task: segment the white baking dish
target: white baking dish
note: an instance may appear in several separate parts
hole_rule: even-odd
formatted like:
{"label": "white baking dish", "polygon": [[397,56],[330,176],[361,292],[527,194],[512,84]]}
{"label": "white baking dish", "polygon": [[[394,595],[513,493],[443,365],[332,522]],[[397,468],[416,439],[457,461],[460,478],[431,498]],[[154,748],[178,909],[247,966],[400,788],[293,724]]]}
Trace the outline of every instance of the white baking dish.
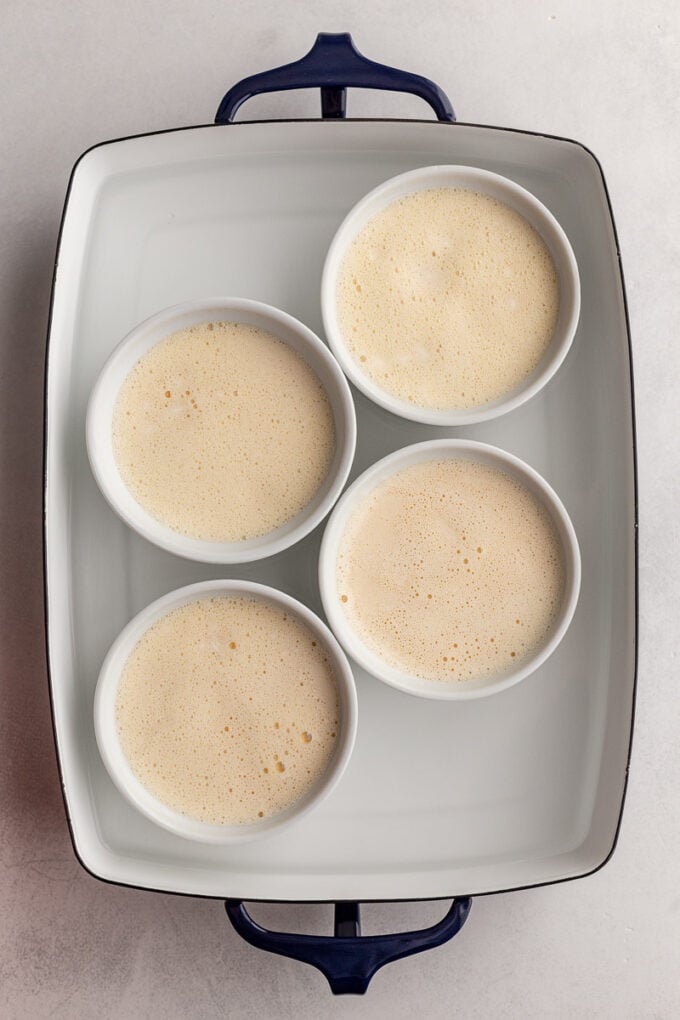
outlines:
{"label": "white baking dish", "polygon": [[[55,729],[65,798],[76,852],[85,867],[100,879],[159,890],[242,899],[309,900],[408,899],[494,892],[583,876],[604,864],[615,844],[626,782],[633,713],[636,635],[634,445],[628,331],[618,247],[603,177],[595,157],[575,141],[460,123],[331,120],[199,127],[120,140],[94,147],[79,160],[70,183],[55,275],[46,389],[45,566],[50,670]],[[316,813],[260,845],[217,847],[192,843],[162,830],[130,806],[113,785],[97,753],[92,716],[95,680],[107,649],[127,621],[145,605],[175,587],[212,577],[239,577],[274,585],[321,613],[316,570],[321,528],[275,558],[228,568],[184,561],[150,544],[128,528],[109,508],[90,473],[85,450],[85,410],[91,387],[112,349],[134,324],[170,304],[216,294],[236,294],[280,306],[323,336],[319,295],[321,271],[329,243],[349,208],[382,180],[419,166],[449,163],[474,165],[501,173],[535,194],[561,222],[574,249],[582,282],[581,320],[571,351],[550,384],[525,405],[502,417],[460,430],[398,420],[355,392],[359,432],[353,478],[377,459],[407,444],[449,435],[492,443],[528,461],[559,493],[575,526],[583,561],[581,596],[570,630],[551,658],[522,683],[491,698],[442,704],[396,692],[356,668],[360,723],[355,753],[341,782]]]}

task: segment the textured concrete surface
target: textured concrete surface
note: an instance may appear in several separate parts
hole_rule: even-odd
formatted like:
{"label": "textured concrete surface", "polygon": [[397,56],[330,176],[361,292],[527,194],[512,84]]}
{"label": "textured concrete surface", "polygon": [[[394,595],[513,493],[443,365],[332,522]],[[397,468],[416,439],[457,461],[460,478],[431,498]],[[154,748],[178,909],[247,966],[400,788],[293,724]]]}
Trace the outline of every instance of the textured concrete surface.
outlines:
{"label": "textured concrete surface", "polygon": [[[9,1018],[106,1018],[373,1017],[670,1018],[680,1015],[680,742],[678,738],[678,507],[680,500],[678,385],[680,366],[680,204],[678,196],[680,97],[680,11],[672,2],[557,0],[422,0],[412,8],[394,0],[231,4],[209,0],[90,1],[13,0],[0,10],[1,225],[0,562],[1,805],[0,826],[0,1015]],[[628,800],[617,852],[605,870],[577,883],[477,900],[465,930],[451,945],[381,971],[365,1000],[330,1000],[323,977],[295,963],[253,951],[228,929],[220,903],[108,888],[83,872],[72,854],[62,805],[51,733],[44,657],[41,574],[41,481],[42,371],[52,260],[69,169],[81,150],[108,137],[209,121],[225,88],[248,73],[301,56],[318,30],[351,30],[367,55],[432,76],[449,92],[462,119],[558,133],[586,142],[603,162],[617,219],[628,287],[636,369],[641,499],[641,637],[638,709]],[[329,907],[260,907],[255,916],[270,923],[321,931],[330,919]],[[428,904],[368,909],[369,929],[430,922],[443,907]],[[249,116],[316,115],[318,99],[303,94],[253,100]],[[350,100],[352,112],[414,116],[422,109],[414,98],[364,94]]]}

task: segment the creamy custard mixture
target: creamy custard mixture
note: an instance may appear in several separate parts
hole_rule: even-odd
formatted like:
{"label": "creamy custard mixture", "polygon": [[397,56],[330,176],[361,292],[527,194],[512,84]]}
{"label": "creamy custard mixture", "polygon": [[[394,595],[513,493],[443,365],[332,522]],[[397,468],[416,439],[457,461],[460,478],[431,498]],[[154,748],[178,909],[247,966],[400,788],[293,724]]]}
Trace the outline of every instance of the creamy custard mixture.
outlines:
{"label": "creamy custard mixture", "polygon": [[123,383],[113,413],[113,451],[123,481],[137,501],[159,521],[181,534],[206,540],[232,542],[258,537],[273,531],[301,512],[312,500],[328,473],[335,451],[335,429],[331,405],[321,382],[302,357],[275,336],[249,325],[229,322],[209,322],[178,331],[152,347],[136,364]]}
{"label": "creamy custard mixture", "polygon": [[117,725],[122,749],[139,781],[164,804],[188,817],[215,824],[249,823],[276,814],[298,801],[321,777],[334,751],[339,725],[339,705],[335,676],[326,651],[303,622],[289,612],[258,599],[243,597],[217,597],[198,600],[169,612],[143,635],[124,665],[116,702]]}
{"label": "creamy custard mixture", "polygon": [[559,312],[559,284],[555,265],[544,241],[524,218],[502,202],[478,192],[454,188],[438,188],[416,192],[393,202],[368,222],[349,247],[339,270],[336,295],[339,328],[360,370],[386,392],[414,405],[436,409],[465,409],[498,399],[522,383],[538,365],[551,340]]}
{"label": "creamy custard mixture", "polygon": [[351,628],[367,647],[392,666],[412,676],[437,681],[464,681],[504,673],[532,655],[547,637],[563,600],[565,575],[561,543],[547,511],[523,485],[501,471],[478,462],[463,459],[430,460],[403,469],[381,483],[358,504],[342,536],[337,563],[337,598]]}

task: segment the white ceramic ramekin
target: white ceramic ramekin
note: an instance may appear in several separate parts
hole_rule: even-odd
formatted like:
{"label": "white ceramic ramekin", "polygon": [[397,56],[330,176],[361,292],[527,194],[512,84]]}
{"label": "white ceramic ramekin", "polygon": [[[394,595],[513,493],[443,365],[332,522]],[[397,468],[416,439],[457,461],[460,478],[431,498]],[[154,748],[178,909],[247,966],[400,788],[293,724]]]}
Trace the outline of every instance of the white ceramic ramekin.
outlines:
{"label": "white ceramic ramekin", "polygon": [[[215,298],[192,301],[165,309],[136,326],[123,340],[108,359],[91,394],[87,413],[86,434],[88,455],[95,478],[106,499],[127,524],[153,543],[177,555],[205,562],[234,564],[256,560],[277,553],[299,541],[323,520],[337,499],[345,483],[353,460],[356,442],[356,421],[353,401],[348,384],[338,364],[324,343],[306,326],[285,312],[256,301],[233,298]],[[306,508],[292,519],[268,534],[240,542],[218,542],[202,540],[182,534],[161,523],[140,505],[123,482],[115,460],[112,441],[112,421],[115,403],[122,383],[137,361],[154,345],[174,332],[192,325],[212,321],[231,321],[252,325],[275,335],[303,357],[324,386],[333,412],[336,434],[335,455],[325,481]]]}
{"label": "white ceramic ramekin", "polygon": [[[369,398],[392,413],[411,420],[432,425],[463,426],[494,418],[518,407],[539,391],[555,373],[566,356],[575,334],[580,313],[580,287],[577,263],[567,236],[551,212],[530,192],[503,176],[475,167],[445,165],[422,168],[399,175],[378,186],[355,205],[336,232],[328,252],[322,276],[321,300],[325,333],[330,346],[349,379]],[[397,199],[419,191],[444,187],[460,188],[484,193],[508,205],[527,220],[545,242],[556,266],[560,289],[560,307],[557,324],[547,351],[536,368],[519,386],[494,401],[464,409],[443,410],[417,406],[385,391],[363,372],[351,353],[339,327],[336,296],[337,279],[342,260],[356,236],[373,217]]]}
{"label": "white ceramic ramekin", "polygon": [[[343,651],[327,626],[306,606],[280,591],[257,583],[239,580],[212,580],[194,584],[172,591],[149,605],[130,621],[110,648],[100,671],[94,699],[94,721],[97,744],[108,773],[122,794],[141,812],[160,826],[182,837],[210,844],[229,844],[247,841],[275,833],[304,815],[325,799],[341,778],[352,752],[356,736],[358,712],[356,688],[351,668]],[[311,631],[320,645],[326,649],[335,675],[338,693],[340,717],[335,749],[325,772],[300,800],[278,814],[242,825],[217,825],[190,818],[173,810],[155,797],[134,774],[121,747],[117,729],[115,703],[122,670],[135,645],[151,626],[171,611],[196,600],[221,596],[258,598],[283,609],[299,618]]]}
{"label": "white ceramic ramekin", "polygon": [[[535,470],[515,456],[490,445],[468,440],[445,439],[424,442],[405,447],[375,463],[356,479],[337,504],[328,522],[322,542],[319,563],[319,583],[325,614],[337,638],[351,657],[372,675],[407,693],[441,700],[464,700],[486,696],[509,688],[536,670],[556,650],[570,623],[577,603],[580,587],[581,567],[578,541],[571,521],[557,494]],[[458,682],[424,680],[402,672],[386,662],[360,639],[351,627],[338,601],[336,567],[341,538],[354,509],[376,486],[399,471],[419,462],[444,459],[460,459],[473,460],[500,470],[517,480],[535,496],[550,514],[562,546],[565,570],[565,588],[561,609],[547,637],[530,658],[522,661],[517,667],[487,678]]]}

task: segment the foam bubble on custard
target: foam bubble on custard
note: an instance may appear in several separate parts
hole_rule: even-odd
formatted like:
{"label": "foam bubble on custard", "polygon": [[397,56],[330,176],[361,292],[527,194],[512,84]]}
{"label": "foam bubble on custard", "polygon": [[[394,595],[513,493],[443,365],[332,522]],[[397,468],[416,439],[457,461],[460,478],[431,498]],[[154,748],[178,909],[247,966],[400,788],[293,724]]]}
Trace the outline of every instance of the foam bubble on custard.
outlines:
{"label": "foam bubble on custard", "polygon": [[339,328],[357,365],[378,387],[411,404],[436,409],[464,409],[496,400],[520,385],[538,365],[552,338],[559,311],[559,284],[554,262],[542,238],[524,218],[502,202],[478,192],[455,188],[439,188],[416,192],[393,202],[368,222],[350,246],[340,266],[336,293]]}
{"label": "foam bubble on custard", "polygon": [[113,451],[123,481],[138,502],[159,521],[181,534],[212,541],[239,541],[265,535],[294,517],[311,502],[328,473],[335,451],[335,429],[331,405],[321,382],[300,355],[273,335],[247,324],[213,321],[176,332],[157,344],[138,361],[123,383],[113,413]]}
{"label": "foam bubble on custard", "polygon": [[215,824],[243,824],[277,814],[300,799],[321,777],[334,751],[339,727],[339,705],[334,673],[326,651],[303,622],[289,612],[258,599],[243,597],[216,597],[195,601],[166,614],[142,636],[123,667],[115,708],[121,749],[140,782],[163,803],[188,817]]}
{"label": "foam bubble on custard", "polygon": [[366,646],[395,668],[424,680],[463,681],[499,674],[522,663],[546,640],[564,598],[565,576],[562,547],[551,518],[533,494],[513,478],[492,467],[465,459],[432,460],[405,468],[382,482],[360,502],[348,522],[340,543],[337,565],[337,598],[350,626]]}

